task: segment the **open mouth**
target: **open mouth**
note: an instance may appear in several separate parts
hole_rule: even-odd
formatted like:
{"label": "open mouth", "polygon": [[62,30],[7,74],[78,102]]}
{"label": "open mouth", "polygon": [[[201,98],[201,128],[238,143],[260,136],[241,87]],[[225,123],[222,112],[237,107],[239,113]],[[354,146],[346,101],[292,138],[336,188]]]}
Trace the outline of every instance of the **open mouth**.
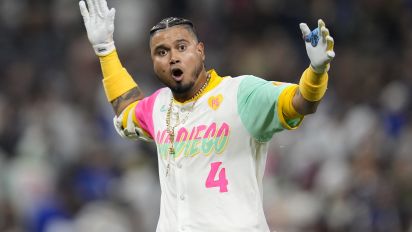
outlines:
{"label": "open mouth", "polygon": [[183,77],[183,71],[179,68],[173,68],[171,71],[172,76],[174,80],[179,81],[181,81]]}

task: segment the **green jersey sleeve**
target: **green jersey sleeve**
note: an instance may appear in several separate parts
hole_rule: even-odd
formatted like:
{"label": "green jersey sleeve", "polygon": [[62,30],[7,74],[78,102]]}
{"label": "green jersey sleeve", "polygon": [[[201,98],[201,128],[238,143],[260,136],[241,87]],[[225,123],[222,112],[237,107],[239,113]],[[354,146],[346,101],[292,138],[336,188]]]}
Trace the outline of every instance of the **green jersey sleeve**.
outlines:
{"label": "green jersey sleeve", "polygon": [[[278,100],[280,95],[285,88],[292,84],[286,83],[280,83],[272,82],[250,75],[246,75],[248,76],[238,77],[243,79],[241,79],[237,95],[237,108],[242,122],[251,135],[257,140],[263,142],[267,142],[273,137],[274,133],[281,131],[285,129],[283,121],[285,120],[278,110]],[[287,125],[293,127],[299,124],[300,119],[290,120],[286,121]]]}

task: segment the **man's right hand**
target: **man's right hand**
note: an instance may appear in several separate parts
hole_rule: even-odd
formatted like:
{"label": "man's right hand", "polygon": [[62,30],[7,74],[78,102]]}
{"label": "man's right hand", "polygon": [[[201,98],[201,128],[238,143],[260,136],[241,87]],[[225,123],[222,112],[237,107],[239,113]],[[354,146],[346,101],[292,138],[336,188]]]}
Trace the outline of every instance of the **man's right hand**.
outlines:
{"label": "man's right hand", "polygon": [[82,14],[84,22],[87,32],[88,38],[94,49],[95,53],[99,56],[104,56],[110,54],[115,48],[113,38],[114,27],[115,9],[113,8],[109,9],[106,0],[87,0],[87,8],[86,4],[83,0],[79,2],[81,16]]}

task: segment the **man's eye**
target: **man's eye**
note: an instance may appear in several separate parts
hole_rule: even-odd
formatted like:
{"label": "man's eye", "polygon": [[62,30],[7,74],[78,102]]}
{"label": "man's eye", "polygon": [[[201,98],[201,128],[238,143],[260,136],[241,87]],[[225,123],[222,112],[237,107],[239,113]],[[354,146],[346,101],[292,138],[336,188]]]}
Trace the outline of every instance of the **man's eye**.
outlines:
{"label": "man's eye", "polygon": [[166,50],[159,50],[157,53],[159,54],[157,55],[164,56],[168,53],[167,52]]}
{"label": "man's eye", "polygon": [[178,46],[178,50],[181,51],[187,50],[186,49],[186,45],[185,44],[181,44]]}

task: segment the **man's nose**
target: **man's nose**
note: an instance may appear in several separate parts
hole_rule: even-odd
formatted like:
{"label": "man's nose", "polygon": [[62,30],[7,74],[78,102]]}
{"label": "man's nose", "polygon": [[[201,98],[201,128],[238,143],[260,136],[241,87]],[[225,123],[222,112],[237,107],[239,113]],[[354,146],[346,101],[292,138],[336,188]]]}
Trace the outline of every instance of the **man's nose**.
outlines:
{"label": "man's nose", "polygon": [[180,59],[177,57],[175,53],[171,53],[170,64],[173,64],[180,63]]}

